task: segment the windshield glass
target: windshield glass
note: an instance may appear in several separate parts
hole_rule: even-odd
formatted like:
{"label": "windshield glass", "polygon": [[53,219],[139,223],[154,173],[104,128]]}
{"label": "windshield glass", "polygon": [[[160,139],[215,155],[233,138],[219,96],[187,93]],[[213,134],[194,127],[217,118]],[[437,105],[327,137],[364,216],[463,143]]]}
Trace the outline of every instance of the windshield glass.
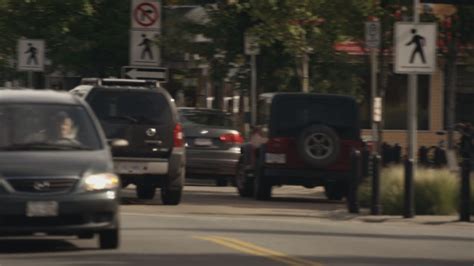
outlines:
{"label": "windshield glass", "polygon": [[182,124],[195,125],[203,125],[221,127],[225,127],[232,128],[233,124],[232,120],[230,116],[224,113],[212,112],[188,111],[180,111],[180,116]]}
{"label": "windshield glass", "polygon": [[100,139],[90,117],[84,108],[79,106],[42,104],[14,104],[10,105],[0,106],[0,150],[95,150],[101,148]]}
{"label": "windshield glass", "polygon": [[172,123],[172,117],[170,108],[165,97],[161,94],[153,92],[141,91],[127,91],[107,90],[96,90],[90,97],[89,101],[92,108],[100,120],[110,123],[146,124],[168,124]]}

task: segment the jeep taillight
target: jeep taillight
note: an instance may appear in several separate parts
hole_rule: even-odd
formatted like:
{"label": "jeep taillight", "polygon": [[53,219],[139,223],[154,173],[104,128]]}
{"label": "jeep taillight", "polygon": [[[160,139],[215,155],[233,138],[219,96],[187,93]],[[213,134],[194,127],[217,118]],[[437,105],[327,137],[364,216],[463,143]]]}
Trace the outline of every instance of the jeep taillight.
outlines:
{"label": "jeep taillight", "polygon": [[177,123],[174,129],[174,135],[173,133],[174,139],[174,147],[178,148],[183,147],[184,147],[184,141],[182,128],[181,124]]}
{"label": "jeep taillight", "polygon": [[219,137],[220,141],[221,141],[225,143],[232,144],[242,144],[244,141],[243,137],[239,134],[241,133],[227,133],[229,134],[224,134]]}

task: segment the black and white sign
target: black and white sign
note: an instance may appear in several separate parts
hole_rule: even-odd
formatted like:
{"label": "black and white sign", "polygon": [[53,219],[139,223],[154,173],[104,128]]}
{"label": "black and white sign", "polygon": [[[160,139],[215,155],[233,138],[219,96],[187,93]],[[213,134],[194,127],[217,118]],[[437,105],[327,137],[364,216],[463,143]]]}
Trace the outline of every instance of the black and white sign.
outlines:
{"label": "black and white sign", "polygon": [[159,67],[142,67],[124,66],[126,67],[122,67],[122,77],[125,78],[137,79],[154,80],[164,83],[168,82],[168,70],[167,68]]}
{"label": "black and white sign", "polygon": [[44,71],[45,48],[45,44],[44,40],[20,39],[17,46],[18,62],[18,67],[17,67],[19,71],[36,71],[40,72]]}
{"label": "black and white sign", "polygon": [[437,29],[435,23],[415,23],[399,22],[395,24],[395,34],[394,38],[395,44],[395,57],[394,72],[401,74],[424,74],[433,73],[436,68],[436,47]]}
{"label": "black and white sign", "polygon": [[159,35],[159,33],[155,31],[141,30],[131,30],[130,35],[130,64],[133,66],[159,66],[161,61],[161,56],[159,47],[156,44],[155,40]]}
{"label": "black and white sign", "polygon": [[367,48],[379,48],[380,44],[380,22],[376,21],[371,21],[373,22],[366,22],[365,25],[365,43]]}
{"label": "black and white sign", "polygon": [[133,0],[131,8],[131,25],[132,29],[139,29],[144,30],[142,29],[153,30],[159,30],[161,26],[161,5],[159,1],[155,0]]}

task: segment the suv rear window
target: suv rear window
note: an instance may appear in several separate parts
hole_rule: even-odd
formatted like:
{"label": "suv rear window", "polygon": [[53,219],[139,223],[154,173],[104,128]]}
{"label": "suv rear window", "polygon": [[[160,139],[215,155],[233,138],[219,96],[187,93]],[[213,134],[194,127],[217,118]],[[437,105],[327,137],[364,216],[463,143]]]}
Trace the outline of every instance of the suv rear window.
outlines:
{"label": "suv rear window", "polygon": [[343,138],[358,138],[359,134],[358,115],[356,105],[350,99],[342,98],[320,97],[314,96],[312,97],[282,97],[275,101],[272,107],[272,111],[271,132],[278,136],[297,136],[302,130],[308,126],[316,124],[323,124],[335,128]]}
{"label": "suv rear window", "polygon": [[100,120],[110,122],[137,124],[172,124],[172,116],[170,107],[168,102],[164,95],[152,91],[124,90],[97,89],[88,96],[90,105]]}

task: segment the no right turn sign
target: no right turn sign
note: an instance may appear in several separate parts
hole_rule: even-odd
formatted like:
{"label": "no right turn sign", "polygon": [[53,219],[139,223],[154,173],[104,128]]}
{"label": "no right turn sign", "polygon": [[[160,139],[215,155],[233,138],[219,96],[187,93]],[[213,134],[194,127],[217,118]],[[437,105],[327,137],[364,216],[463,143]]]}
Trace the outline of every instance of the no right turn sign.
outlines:
{"label": "no right turn sign", "polygon": [[424,74],[433,73],[436,68],[436,40],[437,32],[435,23],[413,23],[399,22],[395,24],[395,34],[394,38],[395,42],[395,67],[394,72],[401,74]]}

